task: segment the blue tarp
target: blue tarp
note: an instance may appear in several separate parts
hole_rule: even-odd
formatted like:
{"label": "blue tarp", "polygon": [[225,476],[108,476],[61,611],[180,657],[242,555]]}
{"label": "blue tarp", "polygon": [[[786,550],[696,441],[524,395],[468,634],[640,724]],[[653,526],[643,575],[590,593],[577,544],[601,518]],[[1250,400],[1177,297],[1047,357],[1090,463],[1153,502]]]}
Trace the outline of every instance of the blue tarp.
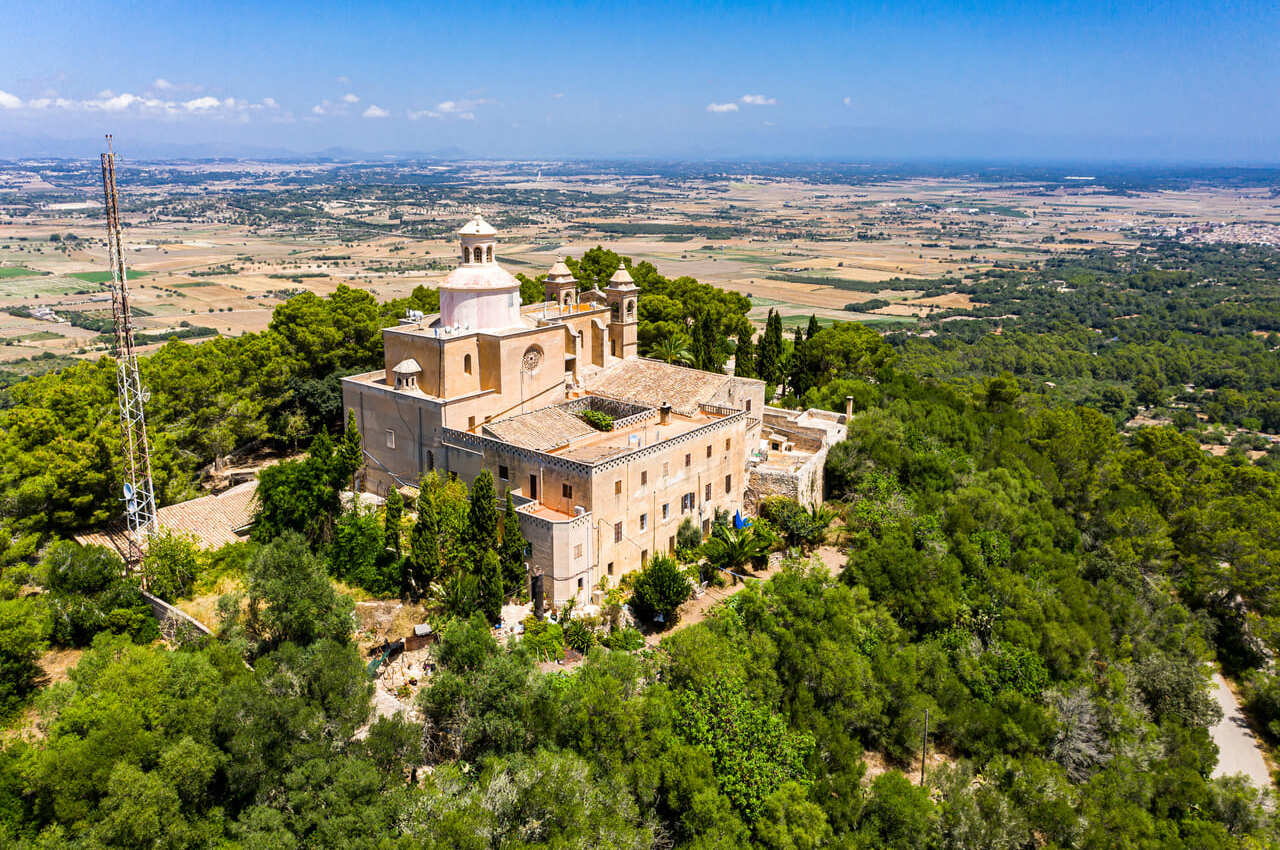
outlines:
{"label": "blue tarp", "polygon": [[751,526],[751,521],[743,518],[740,511],[735,511],[735,514],[733,518],[733,525],[735,529],[740,530]]}

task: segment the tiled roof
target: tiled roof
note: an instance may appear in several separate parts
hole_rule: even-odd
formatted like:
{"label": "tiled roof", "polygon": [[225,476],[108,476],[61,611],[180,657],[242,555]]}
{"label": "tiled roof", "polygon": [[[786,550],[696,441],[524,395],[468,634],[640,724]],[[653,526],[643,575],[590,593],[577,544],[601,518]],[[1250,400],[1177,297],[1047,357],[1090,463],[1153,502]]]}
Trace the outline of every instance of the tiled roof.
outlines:
{"label": "tiled roof", "polygon": [[587,391],[655,408],[666,402],[678,413],[692,417],[697,411],[699,403],[709,402],[730,379],[728,376],[669,364],[649,359],[627,359],[615,362],[586,377],[583,383]]}
{"label": "tiled roof", "polygon": [[576,438],[596,433],[595,429],[575,415],[559,407],[553,406],[487,424],[482,429],[485,434],[511,444],[538,451],[546,451]]}
{"label": "tiled roof", "polygon": [[[235,533],[237,529],[244,529],[252,523],[257,480],[240,484],[221,493],[158,508],[157,517],[161,528],[194,536],[201,547],[212,549],[245,538]],[[105,545],[124,555],[128,549],[124,523],[119,522],[101,531],[76,536],[76,540],[85,545]]]}

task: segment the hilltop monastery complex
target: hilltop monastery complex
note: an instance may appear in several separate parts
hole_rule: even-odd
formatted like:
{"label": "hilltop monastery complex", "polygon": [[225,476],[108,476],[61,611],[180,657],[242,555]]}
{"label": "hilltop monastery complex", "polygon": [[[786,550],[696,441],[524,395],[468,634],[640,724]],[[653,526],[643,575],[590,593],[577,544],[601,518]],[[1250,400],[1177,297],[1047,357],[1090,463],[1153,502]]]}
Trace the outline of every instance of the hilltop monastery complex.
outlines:
{"label": "hilltop monastery complex", "polygon": [[[654,555],[674,550],[677,528],[688,517],[706,533],[717,510],[750,512],[759,496],[779,493],[810,503],[822,497],[822,468],[828,447],[844,437],[846,416],[818,410],[794,411],[766,407],[764,382],[672,365],[638,356],[638,289],[623,266],[605,288],[582,292],[567,266],[557,261],[545,279],[545,302],[521,306],[519,281],[495,261],[496,231],[479,214],[459,231],[462,263],[439,285],[440,314],[409,316],[384,331],[385,369],[342,379],[344,407],[355,411],[366,450],[363,488],[375,493],[416,486],[423,471],[444,470],[469,483],[485,468],[493,475],[499,498],[511,494],[530,548],[529,567],[536,591],[551,605],[573,598],[587,603],[604,576],[612,583]],[[599,432],[578,415],[591,409],[613,417],[613,430]]]}

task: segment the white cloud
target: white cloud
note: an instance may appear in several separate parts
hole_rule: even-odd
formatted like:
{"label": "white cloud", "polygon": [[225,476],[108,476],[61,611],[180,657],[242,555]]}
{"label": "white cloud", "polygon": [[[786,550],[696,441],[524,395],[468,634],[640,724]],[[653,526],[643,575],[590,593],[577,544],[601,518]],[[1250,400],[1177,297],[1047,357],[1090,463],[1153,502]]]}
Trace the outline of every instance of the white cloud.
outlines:
{"label": "white cloud", "polygon": [[169,90],[175,88],[174,84],[164,78],[156,78],[152,84],[152,88],[159,91]]}
{"label": "white cloud", "polygon": [[389,111],[375,105],[371,105],[361,114],[366,118],[385,118],[391,115]]}
{"label": "white cloud", "polygon": [[343,102],[350,104],[354,104],[359,102],[360,100],[359,96],[358,96],[353,93],[346,93],[342,98]]}
{"label": "white cloud", "polygon": [[470,99],[448,100],[439,103],[432,109],[410,110],[406,113],[411,120],[417,120],[425,118],[434,119],[442,119],[450,117],[460,120],[476,120],[475,109],[484,104],[493,103],[490,99],[480,98],[482,99]]}
{"label": "white cloud", "polygon": [[846,107],[851,106],[852,101],[851,97],[847,96],[843,98],[843,103]]}
{"label": "white cloud", "polygon": [[737,104],[732,102],[726,103],[711,103],[706,106],[706,111],[713,113],[719,113],[736,112],[739,108]]}
{"label": "white cloud", "polygon": [[104,90],[95,97],[81,100],[48,96],[31,99],[25,103],[13,95],[0,91],[0,108],[42,111],[54,109],[72,112],[94,112],[127,113],[149,117],[172,117],[195,115],[246,120],[250,114],[265,111],[279,112],[279,104],[271,97],[256,103],[233,97],[219,98],[211,96],[204,96],[184,101],[164,99],[151,94],[141,95],[125,92],[117,94],[110,90]]}
{"label": "white cloud", "polygon": [[[182,105],[188,112],[199,112],[217,108],[224,103],[217,98],[210,96],[206,96],[184,102]],[[235,105],[233,99],[231,105]]]}
{"label": "white cloud", "polygon": [[335,78],[338,83],[345,85],[349,84],[351,81],[349,77],[345,75],[340,75]]}
{"label": "white cloud", "polygon": [[764,121],[762,126],[771,127],[775,126],[775,122],[771,121]]}
{"label": "white cloud", "polygon": [[776,105],[776,98],[770,97],[760,94],[745,94],[740,99],[741,103],[756,106],[767,106]]}

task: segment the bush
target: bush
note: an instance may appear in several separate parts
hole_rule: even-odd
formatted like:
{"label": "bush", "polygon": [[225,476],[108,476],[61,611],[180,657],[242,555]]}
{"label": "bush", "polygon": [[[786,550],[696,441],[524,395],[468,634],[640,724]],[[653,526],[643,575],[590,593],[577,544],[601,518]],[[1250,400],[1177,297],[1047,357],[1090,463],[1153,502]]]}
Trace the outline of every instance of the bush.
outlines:
{"label": "bush", "polygon": [[595,634],[583,621],[574,619],[564,623],[563,630],[565,645],[584,655],[596,642]]}
{"label": "bush", "polygon": [[3,717],[18,707],[29,693],[34,690],[41,674],[38,658],[45,647],[48,630],[47,612],[37,599],[0,599],[0,717]]}
{"label": "bush", "polygon": [[679,606],[690,598],[693,590],[691,582],[674,558],[657,556],[640,572],[635,581],[630,603],[638,618],[646,623],[660,620],[668,625],[675,622],[675,613]]}
{"label": "bush", "polygon": [[564,633],[560,624],[543,621],[530,615],[522,622],[525,631],[521,643],[538,661],[544,661],[562,658],[565,644]]}
{"label": "bush", "polygon": [[629,627],[625,627],[612,630],[601,639],[600,643],[610,650],[623,651],[635,651],[644,648],[644,638],[639,630]]}
{"label": "bush", "polygon": [[103,546],[82,546],[71,541],[61,541],[50,547],[41,565],[50,616],[50,640],[55,645],[63,647],[89,646],[96,634],[105,631],[127,635],[137,643],[145,643],[159,637],[159,629],[148,604],[136,583],[123,577],[124,564],[115,553]]}
{"label": "bush", "polygon": [[170,603],[190,595],[201,569],[201,555],[194,538],[165,530],[151,537],[147,544],[147,552],[143,561],[143,573],[146,578],[146,587],[150,593]]}
{"label": "bush", "polygon": [[686,550],[695,550],[702,544],[702,536],[701,532],[690,517],[686,517],[679,526],[677,532],[677,549]]}
{"label": "bush", "polygon": [[588,424],[600,431],[611,431],[613,428],[613,417],[605,413],[598,411],[589,409],[583,411],[579,416]]}

